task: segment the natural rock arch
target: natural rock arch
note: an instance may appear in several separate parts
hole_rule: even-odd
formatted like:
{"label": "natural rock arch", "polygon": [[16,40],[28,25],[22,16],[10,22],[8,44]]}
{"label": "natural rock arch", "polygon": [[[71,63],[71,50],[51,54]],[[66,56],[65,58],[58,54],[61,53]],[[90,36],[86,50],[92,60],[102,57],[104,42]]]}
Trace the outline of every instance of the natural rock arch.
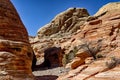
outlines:
{"label": "natural rock arch", "polygon": [[62,47],[53,47],[46,49],[44,52],[44,66],[47,67],[55,67],[62,66],[62,59],[64,52],[61,48]]}

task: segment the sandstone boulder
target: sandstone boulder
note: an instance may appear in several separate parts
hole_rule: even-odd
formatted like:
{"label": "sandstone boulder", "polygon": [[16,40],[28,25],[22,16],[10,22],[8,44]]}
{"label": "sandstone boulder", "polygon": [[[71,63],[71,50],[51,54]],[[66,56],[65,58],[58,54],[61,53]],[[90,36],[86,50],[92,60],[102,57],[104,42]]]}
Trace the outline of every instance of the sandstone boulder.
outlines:
{"label": "sandstone boulder", "polygon": [[71,63],[71,69],[74,69],[80,66],[81,65],[85,64],[85,60],[86,58],[92,56],[86,51],[82,51],[81,49],[81,52],[76,53],[76,56]]}
{"label": "sandstone boulder", "polygon": [[[66,68],[75,69],[80,66],[84,64],[85,64],[86,57],[87,58],[91,56],[88,52],[88,51],[82,49],[80,50],[75,53],[75,56],[72,60],[71,58],[72,61],[66,65]],[[69,52],[69,54],[70,54],[70,53]]]}
{"label": "sandstone boulder", "polygon": [[22,22],[21,21],[19,16],[17,12],[14,7],[10,1],[11,0],[0,0],[0,80],[25,80],[30,79],[28,80],[33,80],[33,77],[31,69],[33,55],[32,50],[30,46],[28,38],[28,34]]}

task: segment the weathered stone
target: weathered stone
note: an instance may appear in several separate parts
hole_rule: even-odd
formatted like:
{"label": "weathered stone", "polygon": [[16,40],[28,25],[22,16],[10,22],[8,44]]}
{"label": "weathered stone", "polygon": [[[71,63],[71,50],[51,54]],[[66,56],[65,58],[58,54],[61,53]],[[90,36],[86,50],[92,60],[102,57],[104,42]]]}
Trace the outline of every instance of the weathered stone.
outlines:
{"label": "weathered stone", "polygon": [[[89,16],[84,9],[71,8],[64,12],[58,15],[49,23],[42,28],[38,30],[38,33],[34,40],[31,39],[32,46],[35,52],[35,54],[40,55],[37,57],[41,57],[41,54],[47,49],[54,46],[56,47],[60,47],[63,49],[65,49],[65,54],[70,54],[71,51],[76,55],[75,58],[72,56],[73,57],[71,61],[67,67],[71,67],[72,66],[75,68],[73,72],[72,71],[65,75],[64,75],[57,79],[60,80],[64,80],[68,79],[73,80],[113,80],[111,79],[120,80],[116,77],[120,75],[119,74],[115,74],[119,71],[119,64],[115,65],[111,68],[105,65],[112,60],[109,60],[114,57],[115,58],[120,58],[120,54],[119,56],[120,50],[120,10],[119,8],[120,4],[119,2],[117,3],[112,3],[108,4],[102,8],[94,15],[96,16]],[[95,53],[94,55],[95,57],[97,53],[102,55],[106,57],[95,59],[94,61],[92,58],[87,58],[91,56],[87,52],[88,49],[84,51],[81,50],[79,46],[84,43],[84,41],[88,42],[92,42],[95,44],[89,44],[93,50],[99,45],[97,44],[101,44],[101,48],[100,48],[99,52]],[[2,57],[0,60],[2,61],[3,59]],[[107,74],[107,77],[104,75]],[[101,43],[98,42],[101,41]],[[42,57],[44,56],[43,54]]]}
{"label": "weathered stone", "polygon": [[83,64],[84,64],[84,59],[82,62],[82,59],[78,57],[75,57],[71,63],[71,69],[74,69]]}
{"label": "weathered stone", "polygon": [[104,12],[106,12],[114,10],[119,10],[120,8],[120,2],[112,2],[110,3],[109,3],[100,8],[99,10],[95,15],[95,16],[99,16],[104,13],[107,14]]}
{"label": "weathered stone", "polygon": [[62,43],[63,43],[69,40],[73,34],[73,33],[77,33],[75,32],[81,28],[79,27],[85,23],[85,21],[90,21],[96,19],[96,17],[90,17],[89,14],[86,9],[82,8],[69,8],[69,9],[59,14],[49,23],[38,30],[37,36],[33,39],[33,37],[30,37],[30,41],[32,45],[34,51],[37,58],[39,59],[43,58],[44,54],[44,51],[49,48],[52,47],[61,47],[63,49],[67,49],[69,48],[65,48],[64,43],[62,47]]}
{"label": "weathered stone", "polygon": [[14,7],[10,1],[11,0],[0,0],[0,80],[25,80],[30,79],[28,80],[33,80],[33,77],[31,69],[33,53],[32,54],[32,50],[30,46],[28,38],[28,34],[22,22],[21,21],[19,16],[17,12]]}
{"label": "weathered stone", "polygon": [[[116,2],[118,3],[110,3],[102,7],[102,8],[94,15],[98,17],[98,19],[86,22],[83,26],[79,26],[81,27],[80,32],[76,34],[76,35],[72,37],[74,39],[72,43],[71,41],[70,47],[71,46],[75,45],[73,43],[78,39],[84,40],[89,42],[93,41],[92,42],[101,40],[101,47],[99,52],[102,56],[106,56],[102,58],[98,58],[97,60],[93,60],[88,58],[85,59],[86,64],[83,64],[86,65],[87,65],[87,67],[79,71],[75,71],[76,70],[83,65],[80,66],[79,66],[75,69],[72,75],[71,76],[72,71],[72,69],[70,73],[69,73],[58,78],[58,80],[63,80],[67,79],[74,80],[119,80],[119,77],[116,76],[120,76],[119,72],[120,66],[119,60],[120,58],[120,54],[119,56],[120,50],[120,40],[119,42],[120,36],[120,17],[119,19],[120,11],[120,2]],[[97,43],[93,45],[96,45],[100,43]],[[81,60],[77,60],[76,63],[77,61],[79,62]],[[83,59],[84,61],[84,58]]]}
{"label": "weathered stone", "polygon": [[80,8],[82,9],[78,8],[69,8],[69,9],[63,12],[58,15],[48,24],[38,30],[37,36],[40,38],[45,36],[49,36],[53,34],[55,34],[59,32],[60,33],[62,33],[65,32],[63,33],[68,32],[73,32],[77,31],[80,27],[78,26],[81,26],[87,19],[87,18],[89,15],[86,9]]}
{"label": "weathered stone", "polygon": [[89,53],[83,50],[82,49],[80,53],[79,50],[76,54],[76,56],[71,63],[71,69],[74,69],[80,66],[81,64],[82,66],[85,62],[85,60],[86,58],[91,56]]}
{"label": "weathered stone", "polygon": [[93,57],[89,57],[85,59],[85,64],[89,64],[93,62],[94,61]]}

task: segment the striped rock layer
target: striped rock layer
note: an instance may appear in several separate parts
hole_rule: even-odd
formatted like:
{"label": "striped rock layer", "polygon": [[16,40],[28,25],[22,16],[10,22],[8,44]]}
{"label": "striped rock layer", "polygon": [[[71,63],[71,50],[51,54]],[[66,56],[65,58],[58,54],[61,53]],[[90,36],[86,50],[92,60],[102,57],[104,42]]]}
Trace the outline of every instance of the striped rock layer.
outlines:
{"label": "striped rock layer", "polygon": [[16,10],[10,1],[11,0],[0,0],[0,80],[33,80],[33,77],[31,69],[32,59],[32,50],[30,46],[28,38],[28,34]]}

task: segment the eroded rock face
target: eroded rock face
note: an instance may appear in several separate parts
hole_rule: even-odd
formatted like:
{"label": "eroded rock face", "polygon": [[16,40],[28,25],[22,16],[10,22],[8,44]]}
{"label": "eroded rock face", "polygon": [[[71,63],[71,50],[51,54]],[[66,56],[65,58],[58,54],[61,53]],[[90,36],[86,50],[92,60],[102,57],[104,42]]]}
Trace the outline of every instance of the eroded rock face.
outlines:
{"label": "eroded rock face", "polygon": [[[92,59],[88,61],[88,58],[84,59],[86,63],[86,64],[79,66],[76,69],[72,70],[66,75],[61,76],[58,80],[63,80],[67,79],[74,80],[111,80],[116,79],[114,80],[119,80],[120,76],[120,74],[116,74],[119,73],[120,65],[119,61],[120,57],[119,52],[120,54],[120,40],[119,42],[120,36],[120,6],[119,8],[120,3],[110,3],[101,8],[95,16],[98,16],[98,19],[86,22],[79,33],[73,37],[74,41],[70,44],[73,45],[73,43],[80,41],[83,39],[88,41],[89,42],[94,42],[98,40],[101,40],[101,48],[98,54],[105,56],[105,57],[95,60],[97,61],[92,60]],[[80,61],[80,59],[79,57],[76,61],[76,62]],[[108,12],[104,12],[106,9],[107,11]],[[105,13],[104,14],[101,15],[101,13],[102,13]],[[117,59],[115,62],[114,59]],[[96,45],[98,44],[97,42]],[[117,62],[117,66],[116,64]],[[110,68],[111,67],[113,68]]]}
{"label": "eroded rock face", "polygon": [[[33,42],[31,38],[31,43],[34,50],[38,57],[47,49],[54,46],[60,47],[63,49],[65,49],[65,54],[69,54],[74,54],[75,58],[73,58],[73,55],[72,56],[73,59],[71,60],[72,62],[67,66],[70,67],[74,70],[72,70],[67,74],[59,77],[58,80],[64,80],[68,79],[73,80],[112,80],[112,79],[119,80],[119,77],[116,76],[120,76],[120,75],[116,73],[119,73],[120,65],[120,64],[118,64],[120,56],[119,54],[120,52],[120,40],[119,42],[120,36],[120,14],[119,3],[111,3],[109,4],[108,4],[102,8],[98,12],[95,16],[88,16],[78,17],[76,18],[73,16],[74,11],[75,13],[77,9],[75,8],[69,9],[64,13],[64,12],[55,17],[51,23],[40,29],[39,28],[38,35],[33,40]],[[86,48],[82,53],[79,47],[81,45],[85,42],[84,41],[92,43],[92,44],[89,45],[94,47],[98,45],[100,40],[101,48],[99,49],[101,50],[94,55],[99,54],[103,56],[105,56],[101,58],[97,58],[97,60],[94,60],[92,56],[88,54]],[[111,68],[108,67],[111,65],[107,65],[112,62],[110,61],[115,62],[113,58],[113,61],[111,59],[111,57],[117,58],[118,59],[117,64],[117,66],[115,66]],[[66,18],[65,15],[67,11],[67,15],[70,12],[69,16],[70,15],[72,14],[72,16],[70,16]],[[74,21],[72,21],[73,17],[76,19],[75,24],[74,25]],[[73,25],[72,26],[72,27],[69,26]],[[76,30],[73,29],[76,28]],[[116,63],[114,63],[115,65],[116,65]],[[81,15],[83,14],[82,12]],[[78,27],[75,26],[77,25]],[[61,27],[60,25],[61,23]],[[66,26],[67,24],[67,28]]]}
{"label": "eroded rock face", "polygon": [[33,77],[31,69],[33,53],[32,54],[32,50],[30,46],[28,38],[28,34],[24,26],[19,17],[17,12],[14,7],[10,1],[11,0],[0,0],[0,80],[27,80],[25,79],[33,80]]}
{"label": "eroded rock face", "polygon": [[89,16],[89,14],[86,9],[82,8],[70,8],[65,11],[59,14],[49,23],[38,30],[37,36],[35,36],[35,38],[30,37],[30,41],[32,45],[34,51],[38,59],[39,58],[40,58],[44,56],[44,51],[49,48],[52,47],[59,47],[63,46],[61,44],[69,40],[70,40],[71,36],[75,33],[77,33],[77,30],[79,30],[81,25],[82,25],[87,21],[93,20],[97,18],[95,17],[93,17]]}
{"label": "eroded rock face", "polygon": [[83,24],[87,19],[87,18],[89,15],[89,14],[86,9],[80,8],[69,8],[69,9],[59,14],[48,24],[38,30],[38,34],[37,35],[39,38],[47,36],[51,36],[52,34],[61,33],[69,32],[73,32],[77,31],[78,28],[79,30],[79,26]]}
{"label": "eroded rock face", "polygon": [[101,17],[103,13],[104,14],[109,11],[115,10],[119,10],[120,8],[120,2],[113,2],[115,3],[112,2],[110,3],[109,3],[100,8],[99,11],[94,15],[96,16],[100,16],[101,14]]}

